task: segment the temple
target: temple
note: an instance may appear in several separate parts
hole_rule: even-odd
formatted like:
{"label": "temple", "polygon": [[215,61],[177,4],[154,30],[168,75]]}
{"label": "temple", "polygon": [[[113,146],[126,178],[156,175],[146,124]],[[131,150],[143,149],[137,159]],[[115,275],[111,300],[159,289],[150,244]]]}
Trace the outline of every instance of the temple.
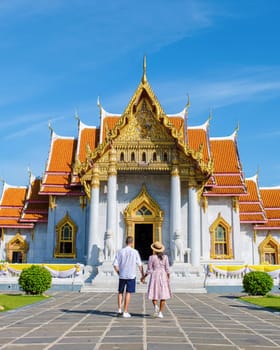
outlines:
{"label": "temple", "polygon": [[142,260],[146,261],[151,253],[150,244],[156,240],[162,241],[171,262],[175,278],[199,276],[203,266],[211,264],[225,265],[260,264],[274,265],[279,263],[280,205],[280,188],[261,188],[258,184],[258,176],[246,178],[243,171],[237,143],[237,130],[225,137],[211,137],[209,133],[210,117],[203,125],[188,126],[189,101],[181,112],[174,115],[166,114],[148,82],[145,61],[142,79],[122,114],[109,113],[98,103],[100,114],[100,127],[86,125],[76,116],[78,127],[77,137],[58,136],[51,128],[50,150],[42,179],[30,174],[29,186],[17,187],[4,183],[0,204],[0,260],[12,263],[80,263],[92,268],[92,283],[110,268],[115,252],[123,246],[127,235],[133,236],[135,248],[139,250]]}

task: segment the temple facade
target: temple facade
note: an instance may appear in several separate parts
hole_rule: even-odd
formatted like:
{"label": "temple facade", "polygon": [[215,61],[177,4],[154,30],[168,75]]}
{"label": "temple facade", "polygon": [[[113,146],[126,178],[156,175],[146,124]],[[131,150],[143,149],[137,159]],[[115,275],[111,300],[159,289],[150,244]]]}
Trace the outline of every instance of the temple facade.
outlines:
{"label": "temple facade", "polygon": [[188,103],[182,112],[172,115],[166,114],[148,82],[144,63],[142,79],[122,115],[109,113],[98,103],[100,114],[100,127],[85,125],[77,115],[78,128],[77,137],[58,136],[52,129],[49,154],[43,177],[39,179],[30,174],[30,184],[25,187],[11,186],[4,182],[0,205],[0,260],[18,263],[80,263],[96,268],[110,264],[116,252],[123,246],[127,235],[133,236],[135,248],[139,250],[142,260],[146,261],[151,253],[150,244],[156,240],[162,241],[174,269],[180,271],[185,265],[199,271],[204,264],[280,264],[280,188],[259,188],[257,176],[246,178],[243,172],[237,144],[237,129],[232,135],[223,137],[210,137],[210,117],[203,125],[189,126]]}

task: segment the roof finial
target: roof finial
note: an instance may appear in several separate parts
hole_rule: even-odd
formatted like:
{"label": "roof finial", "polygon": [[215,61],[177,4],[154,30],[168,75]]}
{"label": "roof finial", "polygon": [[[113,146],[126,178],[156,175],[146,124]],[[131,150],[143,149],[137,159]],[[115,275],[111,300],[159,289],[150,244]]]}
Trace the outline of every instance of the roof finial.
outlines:
{"label": "roof finial", "polygon": [[239,130],[239,122],[238,122],[236,127],[233,133],[234,138],[237,139],[237,134]]}
{"label": "roof finial", "polygon": [[78,121],[80,121],[80,118],[78,113],[78,109],[76,107],[75,112],[75,119]]}
{"label": "roof finial", "polygon": [[239,124],[239,120],[235,129],[235,132],[238,132],[240,128]]}
{"label": "roof finial", "polygon": [[51,132],[53,132],[53,129],[51,124],[51,120],[49,120],[48,123],[48,127]]}
{"label": "roof finial", "polygon": [[53,133],[54,131],[51,124],[51,120],[49,120],[48,123],[48,127],[51,133],[50,134],[51,139],[53,137]]}
{"label": "roof finial", "polygon": [[146,75],[146,55],[144,55],[143,64],[143,72],[142,81],[143,85],[147,80]]}
{"label": "roof finial", "polygon": [[210,108],[208,117],[208,121],[209,123],[211,119],[212,121],[213,115],[213,113],[212,108]]}
{"label": "roof finial", "polygon": [[187,96],[188,98],[187,103],[185,107],[185,111],[189,111],[188,110],[190,106],[190,97],[188,93]]}
{"label": "roof finial", "polygon": [[97,98],[97,105],[99,109],[100,113],[100,118],[102,115],[102,104],[101,106],[99,95]]}
{"label": "roof finial", "polygon": [[258,179],[260,171],[260,167],[259,164],[257,170],[256,175],[257,179]]}
{"label": "roof finial", "polygon": [[32,173],[29,166],[28,165],[27,170],[29,178],[32,176]]}

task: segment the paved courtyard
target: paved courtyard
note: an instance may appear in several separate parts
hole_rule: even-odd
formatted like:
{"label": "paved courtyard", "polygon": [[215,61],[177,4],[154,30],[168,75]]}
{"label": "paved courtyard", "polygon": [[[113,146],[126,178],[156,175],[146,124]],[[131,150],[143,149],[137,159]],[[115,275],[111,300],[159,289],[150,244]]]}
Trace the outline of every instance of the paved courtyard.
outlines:
{"label": "paved courtyard", "polygon": [[244,349],[249,350],[280,349],[280,314],[270,312],[258,307],[243,303],[228,295],[204,294],[175,294],[172,299],[168,302],[163,319],[153,318],[153,310],[150,302],[146,300],[145,294],[139,293],[133,295],[130,311],[133,317],[127,320],[116,316],[116,293],[53,293],[53,297],[46,301],[10,312],[0,313],[0,349],[18,350],[22,349],[35,350],[47,349],[56,350],[141,350],[186,350],[190,349],[207,350],[219,350]]}

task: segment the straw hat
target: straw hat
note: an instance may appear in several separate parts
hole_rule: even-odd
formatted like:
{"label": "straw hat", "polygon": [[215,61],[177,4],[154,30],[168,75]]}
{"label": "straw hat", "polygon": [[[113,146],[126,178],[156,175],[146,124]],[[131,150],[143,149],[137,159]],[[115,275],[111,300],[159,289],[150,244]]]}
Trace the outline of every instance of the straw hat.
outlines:
{"label": "straw hat", "polygon": [[156,252],[163,252],[165,249],[164,245],[161,242],[157,241],[151,244],[151,246],[152,250]]}

